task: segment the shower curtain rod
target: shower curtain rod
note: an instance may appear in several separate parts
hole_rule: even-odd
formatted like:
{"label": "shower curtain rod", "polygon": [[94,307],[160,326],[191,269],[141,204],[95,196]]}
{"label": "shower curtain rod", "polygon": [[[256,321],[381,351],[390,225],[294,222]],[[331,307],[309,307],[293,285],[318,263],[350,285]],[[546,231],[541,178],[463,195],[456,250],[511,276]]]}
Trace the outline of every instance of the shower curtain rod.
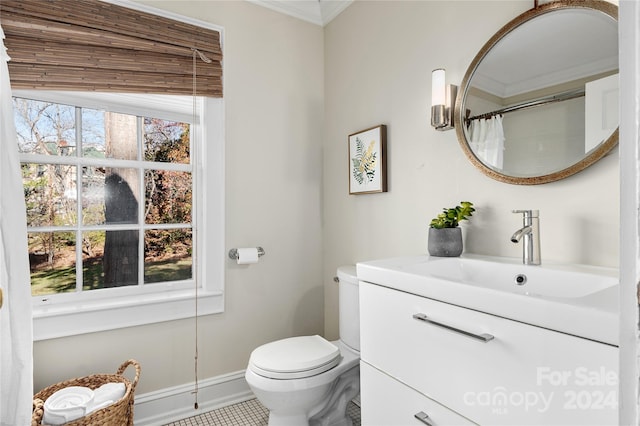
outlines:
{"label": "shower curtain rod", "polygon": [[470,110],[467,110],[467,114],[466,121],[483,118],[488,118],[496,115],[515,111],[519,110],[543,105],[572,99],[584,96],[585,94],[585,89],[577,89],[575,90],[568,91],[553,95],[547,96],[521,103],[508,106],[504,108],[489,112],[470,117],[468,117]]}

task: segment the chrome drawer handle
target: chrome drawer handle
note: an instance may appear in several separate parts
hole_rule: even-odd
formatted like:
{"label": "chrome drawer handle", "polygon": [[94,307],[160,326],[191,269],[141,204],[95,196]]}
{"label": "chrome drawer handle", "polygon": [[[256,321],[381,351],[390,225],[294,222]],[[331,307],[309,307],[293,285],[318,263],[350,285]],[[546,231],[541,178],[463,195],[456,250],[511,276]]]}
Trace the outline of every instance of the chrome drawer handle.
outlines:
{"label": "chrome drawer handle", "polygon": [[433,426],[433,425],[429,420],[429,416],[425,413],[421,411],[421,412],[418,413],[414,415],[414,417],[423,423],[428,426]]}
{"label": "chrome drawer handle", "polygon": [[456,332],[475,339],[479,340],[486,343],[494,339],[494,336],[486,333],[478,334],[467,331],[439,322],[429,319],[426,315],[422,313],[412,315],[414,319],[429,323],[452,331]]}

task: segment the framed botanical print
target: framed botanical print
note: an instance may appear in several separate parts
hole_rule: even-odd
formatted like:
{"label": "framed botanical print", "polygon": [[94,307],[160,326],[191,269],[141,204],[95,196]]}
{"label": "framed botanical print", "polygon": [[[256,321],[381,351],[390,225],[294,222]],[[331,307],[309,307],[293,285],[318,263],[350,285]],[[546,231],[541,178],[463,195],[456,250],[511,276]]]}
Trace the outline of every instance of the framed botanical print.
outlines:
{"label": "framed botanical print", "polygon": [[387,192],[386,160],[385,156],[386,146],[386,125],[381,125],[357,132],[348,136],[349,170],[349,194],[365,194],[372,193]]}

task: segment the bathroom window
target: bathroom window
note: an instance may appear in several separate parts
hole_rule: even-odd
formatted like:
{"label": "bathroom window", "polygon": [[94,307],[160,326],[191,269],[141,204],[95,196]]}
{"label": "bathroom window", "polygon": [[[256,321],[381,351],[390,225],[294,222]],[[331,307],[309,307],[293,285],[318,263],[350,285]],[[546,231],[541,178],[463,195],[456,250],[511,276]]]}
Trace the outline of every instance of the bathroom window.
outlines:
{"label": "bathroom window", "polygon": [[[221,217],[222,181],[220,173],[207,174],[205,155],[214,156],[214,164],[221,166],[222,149],[220,141],[202,141],[222,134],[212,126],[222,126],[220,99],[198,99],[195,114],[191,97],[111,94],[81,94],[54,92],[14,93],[14,112],[26,207],[29,255],[36,338],[61,337],[53,325],[71,321],[64,335],[193,316],[193,299],[199,290],[204,301],[201,314],[222,311],[222,262],[197,262],[206,252],[221,252],[221,243],[204,243],[213,234],[222,241]],[[215,198],[210,200],[214,229],[204,228],[204,180]],[[102,321],[99,312],[108,312],[108,326],[90,323]],[[88,329],[78,325],[78,312],[83,312]],[[205,276],[221,278],[206,286],[202,284]],[[113,321],[113,310],[120,310],[119,320]],[[40,328],[37,319],[46,317]]]}

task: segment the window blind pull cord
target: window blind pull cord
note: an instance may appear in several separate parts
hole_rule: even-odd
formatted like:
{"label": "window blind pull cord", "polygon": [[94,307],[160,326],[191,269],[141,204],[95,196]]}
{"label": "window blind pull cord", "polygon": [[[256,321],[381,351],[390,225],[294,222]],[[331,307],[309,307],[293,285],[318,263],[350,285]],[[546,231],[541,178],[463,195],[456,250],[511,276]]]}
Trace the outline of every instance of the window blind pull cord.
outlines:
{"label": "window blind pull cord", "polygon": [[[192,48],[193,53],[192,66],[192,87],[193,91],[192,102],[192,121],[190,131],[190,136],[192,139],[192,146],[195,145],[195,136],[197,132],[192,131],[196,124],[197,108],[196,100],[197,94],[197,55],[204,63],[212,63],[212,60],[195,48]],[[195,397],[194,408],[196,411],[198,408],[198,393],[199,389],[198,380],[198,285],[197,272],[194,278],[195,300],[195,336],[194,359],[194,368],[195,378],[194,393]],[[194,167],[194,174],[197,174],[198,166]],[[197,261],[195,254],[193,260]],[[193,240],[197,241],[197,237]],[[197,253],[196,249],[193,253]]]}
{"label": "window blind pull cord", "polygon": [[[193,409],[198,410],[198,392],[199,388],[198,383],[198,285],[197,274],[194,278],[195,302],[195,335],[194,358],[194,374],[195,378],[194,389],[194,396],[195,400]],[[197,59],[196,54],[202,55],[198,50],[193,49],[192,68],[192,87],[193,91],[192,95],[192,122],[190,128],[190,137],[192,140],[192,146],[194,145],[193,140],[196,132],[192,131],[195,124],[196,116],[196,102],[197,86],[196,82],[197,78],[196,63]],[[194,173],[197,169],[197,164],[194,170]],[[196,249],[193,253],[197,253]]]}

